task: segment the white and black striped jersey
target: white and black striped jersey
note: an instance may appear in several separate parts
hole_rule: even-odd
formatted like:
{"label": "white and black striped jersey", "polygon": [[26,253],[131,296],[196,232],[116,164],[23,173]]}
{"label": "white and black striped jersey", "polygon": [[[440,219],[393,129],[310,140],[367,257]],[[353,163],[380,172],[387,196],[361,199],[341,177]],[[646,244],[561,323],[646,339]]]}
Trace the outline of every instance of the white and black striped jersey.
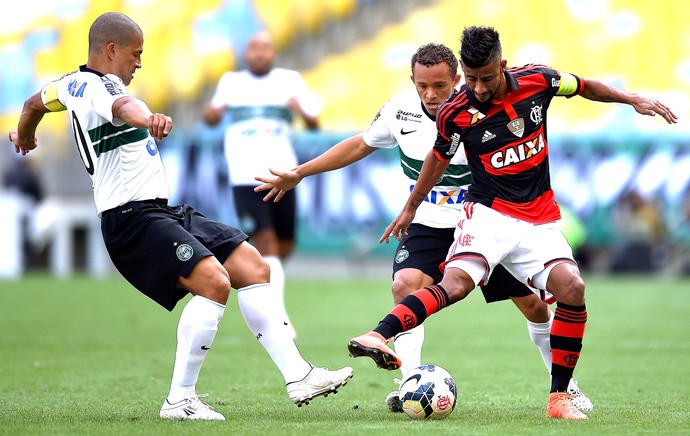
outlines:
{"label": "white and black striped jersey", "polygon": [[82,66],[79,70],[68,74],[44,87],[41,94],[44,105],[51,111],[66,110],[77,147],[87,171],[92,179],[96,208],[99,215],[106,210],[134,201],[169,198],[169,190],[158,148],[154,140],[146,129],[132,127],[113,117],[112,106],[115,101],[128,95],[126,88],[121,79],[113,74],[102,74]]}
{"label": "white and black striped jersey", "polygon": [[259,174],[268,174],[268,168],[293,168],[299,163],[292,145],[292,126],[293,114],[289,102],[292,97],[296,98],[303,110],[310,116],[319,116],[321,108],[320,103],[309,91],[299,71],[280,68],[275,68],[263,76],[257,76],[246,70],[225,73],[220,79],[210,103],[210,107],[227,109],[228,123],[225,131],[224,146],[229,172],[229,177],[232,185],[259,185],[255,178]]}
{"label": "white and black striped jersey", "polygon": [[[370,126],[363,134],[363,139],[368,146],[379,148],[399,147],[400,163],[403,171],[409,182],[409,194],[416,184],[424,160],[434,145],[437,135],[435,118],[426,111],[417,93],[412,91],[397,94],[382,106]],[[471,180],[464,153],[458,153],[452,160],[444,175],[432,189],[418,209],[413,222],[437,228],[451,228],[456,226],[459,216],[458,212],[466,190]]]}

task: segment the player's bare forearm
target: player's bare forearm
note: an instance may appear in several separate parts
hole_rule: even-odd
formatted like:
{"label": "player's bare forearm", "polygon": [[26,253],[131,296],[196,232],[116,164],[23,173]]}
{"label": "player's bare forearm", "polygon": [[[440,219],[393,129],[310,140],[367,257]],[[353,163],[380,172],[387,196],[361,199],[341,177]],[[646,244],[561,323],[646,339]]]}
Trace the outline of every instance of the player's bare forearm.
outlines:
{"label": "player's bare forearm", "polygon": [[295,168],[296,173],[302,178],[312,175],[330,171],[342,168],[352,164],[360,160],[374,152],[376,148],[368,146],[364,141],[361,134],[359,134],[348,138],[338,143],[322,154],[311,160],[302,164]]}
{"label": "player's bare forearm", "polygon": [[284,171],[269,169],[273,176],[258,176],[254,179],[264,183],[255,188],[254,192],[269,191],[264,198],[264,201],[274,200],[279,201],[287,190],[292,189],[306,177],[317,174],[343,168],[367,156],[377,149],[370,147],[364,142],[361,135],[356,135],[338,143],[322,154],[311,160],[300,165],[292,170]]}
{"label": "player's bare forearm", "polygon": [[9,139],[15,146],[15,151],[24,155],[37,146],[36,131],[45,113],[50,112],[43,104],[41,99],[40,92],[38,92],[29,97],[24,103],[16,131],[9,132]]}
{"label": "player's bare forearm", "polygon": [[143,128],[147,129],[152,136],[158,140],[161,140],[168,135],[172,128],[172,119],[168,115],[157,113],[153,113],[143,101],[128,96],[116,100],[112,107],[113,115],[132,127]]}
{"label": "player's bare forearm", "polygon": [[450,162],[438,159],[432,149],[425,159],[418,179],[402,211],[386,229],[379,240],[379,243],[384,242],[388,243],[391,237],[395,238],[399,241],[407,235],[407,230],[409,226],[414,218],[417,209],[422,203],[428,194],[435,185],[447,168]]}
{"label": "player's bare forearm", "polygon": [[444,161],[437,158],[432,149],[428,154],[424,162],[417,182],[406,203],[405,208],[411,211],[415,211],[422,203],[433,187],[439,180],[451,161]]}
{"label": "player's bare forearm", "polygon": [[604,83],[594,79],[585,79],[583,89],[580,96],[593,101],[622,103],[631,105],[638,113],[650,116],[661,115],[669,124],[673,124],[677,123],[677,116],[666,106],[657,100],[644,97]]}

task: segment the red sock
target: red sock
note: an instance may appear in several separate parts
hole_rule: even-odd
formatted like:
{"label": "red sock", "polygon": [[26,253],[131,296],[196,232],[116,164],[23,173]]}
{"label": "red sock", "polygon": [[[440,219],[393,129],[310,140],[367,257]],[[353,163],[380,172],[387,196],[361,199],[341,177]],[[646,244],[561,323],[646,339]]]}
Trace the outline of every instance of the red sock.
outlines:
{"label": "red sock", "polygon": [[448,302],[448,296],[445,290],[439,285],[433,285],[416,291],[404,298],[379,324],[374,330],[380,334],[385,338],[390,338],[401,332],[409,330],[424,322],[427,317],[447,306]]}
{"label": "red sock", "polygon": [[552,366],[551,392],[565,392],[580,356],[587,317],[586,305],[578,306],[571,306],[561,303],[557,303],[550,338],[551,342]]}

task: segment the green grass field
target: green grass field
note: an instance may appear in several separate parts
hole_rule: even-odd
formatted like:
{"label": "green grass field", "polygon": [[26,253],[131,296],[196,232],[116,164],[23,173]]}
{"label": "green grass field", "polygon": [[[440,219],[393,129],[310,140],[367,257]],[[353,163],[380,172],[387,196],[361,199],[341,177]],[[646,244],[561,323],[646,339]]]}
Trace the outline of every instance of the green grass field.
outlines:
{"label": "green grass field", "polygon": [[349,338],[370,329],[392,308],[386,270],[380,280],[289,281],[287,302],[299,334],[297,342],[304,356],[315,364],[334,368],[347,365],[354,367],[354,379],[336,395],[318,399],[299,409],[289,401],[279,372],[245,326],[233,296],[199,380],[198,392],[210,392],[209,402],[229,419],[224,422],[172,422],[158,419],[159,408],[167,392],[175,344],[175,330],[181,307],[169,314],[118,278],[98,282],[84,277],[61,282],[45,276],[33,276],[17,282],[0,282],[0,434],[16,435],[93,434],[308,435],[425,434],[690,434],[690,281],[662,281],[649,277],[610,278],[586,277],[589,320],[583,353],[576,374],[582,388],[596,405],[587,422],[569,422],[544,418],[549,383],[547,372],[527,333],[524,320],[511,303],[485,305],[479,291],[428,320],[424,360],[447,368],[457,381],[459,395],[457,409],[444,421],[413,422],[404,415],[388,413],[383,401],[399,373],[379,370],[369,359],[350,359],[345,346]]}

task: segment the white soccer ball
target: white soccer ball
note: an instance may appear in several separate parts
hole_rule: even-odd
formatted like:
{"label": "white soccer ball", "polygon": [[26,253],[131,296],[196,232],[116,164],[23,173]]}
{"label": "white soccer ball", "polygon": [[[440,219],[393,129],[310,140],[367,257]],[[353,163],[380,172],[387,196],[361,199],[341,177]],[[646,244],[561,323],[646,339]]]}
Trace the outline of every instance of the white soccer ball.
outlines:
{"label": "white soccer ball", "polygon": [[401,401],[403,410],[411,419],[443,419],[449,416],[455,407],[457,393],[455,381],[449,372],[437,365],[430,364],[417,367],[407,373],[399,388],[399,397]]}

